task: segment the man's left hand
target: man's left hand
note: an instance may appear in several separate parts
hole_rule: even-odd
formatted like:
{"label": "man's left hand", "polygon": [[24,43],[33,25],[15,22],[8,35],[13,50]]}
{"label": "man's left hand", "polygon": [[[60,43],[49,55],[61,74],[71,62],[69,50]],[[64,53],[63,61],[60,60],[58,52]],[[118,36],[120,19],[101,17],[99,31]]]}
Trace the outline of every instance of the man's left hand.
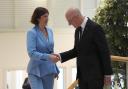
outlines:
{"label": "man's left hand", "polygon": [[107,86],[111,85],[111,75],[109,76],[110,75],[106,75],[104,78],[104,85]]}

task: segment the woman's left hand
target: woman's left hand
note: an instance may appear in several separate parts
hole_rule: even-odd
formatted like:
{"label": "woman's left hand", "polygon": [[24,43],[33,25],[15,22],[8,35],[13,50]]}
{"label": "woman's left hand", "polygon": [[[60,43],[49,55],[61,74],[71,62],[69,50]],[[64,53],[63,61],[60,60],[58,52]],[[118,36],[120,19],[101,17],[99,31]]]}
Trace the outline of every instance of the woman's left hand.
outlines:
{"label": "woman's left hand", "polygon": [[55,78],[58,80],[59,77],[58,74],[55,74]]}

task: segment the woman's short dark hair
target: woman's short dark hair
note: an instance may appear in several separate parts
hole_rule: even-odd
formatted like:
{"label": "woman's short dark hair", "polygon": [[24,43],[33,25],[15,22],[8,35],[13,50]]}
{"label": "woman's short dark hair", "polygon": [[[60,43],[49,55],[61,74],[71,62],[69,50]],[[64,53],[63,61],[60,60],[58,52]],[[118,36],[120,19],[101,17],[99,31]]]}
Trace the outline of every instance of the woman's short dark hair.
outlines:
{"label": "woman's short dark hair", "polygon": [[32,16],[31,19],[31,23],[37,25],[39,24],[38,19],[40,19],[41,16],[47,13],[49,14],[49,11],[45,8],[41,7],[37,7],[34,11]]}

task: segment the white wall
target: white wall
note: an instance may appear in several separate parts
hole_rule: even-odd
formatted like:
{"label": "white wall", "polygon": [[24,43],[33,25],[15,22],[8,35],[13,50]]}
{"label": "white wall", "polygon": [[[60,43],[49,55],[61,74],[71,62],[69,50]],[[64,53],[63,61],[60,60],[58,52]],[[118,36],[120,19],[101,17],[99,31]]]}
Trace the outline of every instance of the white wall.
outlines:
{"label": "white wall", "polygon": [[0,67],[1,69],[5,68],[4,69],[12,68],[14,67],[15,69],[15,66],[20,67],[24,67],[26,64],[27,60],[24,59],[27,59],[26,54],[25,39],[26,41],[25,37],[25,33],[21,33],[17,32],[14,33],[14,32],[11,33],[0,33],[0,39],[1,43],[0,50],[1,48],[0,53],[0,58],[1,62]]}
{"label": "white wall", "polygon": [[71,7],[75,7],[80,8],[80,0],[48,0],[48,6],[50,13],[50,23],[52,27],[63,28],[68,28],[68,24],[65,18],[65,13],[67,9]]}

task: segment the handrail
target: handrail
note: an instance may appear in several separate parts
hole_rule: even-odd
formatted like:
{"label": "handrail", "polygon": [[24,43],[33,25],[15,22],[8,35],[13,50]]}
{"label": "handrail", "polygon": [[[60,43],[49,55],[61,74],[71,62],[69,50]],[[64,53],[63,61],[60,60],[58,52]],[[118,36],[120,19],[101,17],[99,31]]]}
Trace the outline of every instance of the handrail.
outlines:
{"label": "handrail", "polygon": [[76,80],[67,88],[69,89],[73,89],[77,86],[78,82],[78,80]]}
{"label": "handrail", "polygon": [[[128,62],[128,57],[116,56],[111,56],[112,61],[117,61],[124,62]],[[77,85],[78,84],[78,80],[76,80],[67,88],[70,89],[74,89]]]}
{"label": "handrail", "polygon": [[128,57],[116,56],[111,56],[112,61],[119,61],[124,62],[128,62]]}

